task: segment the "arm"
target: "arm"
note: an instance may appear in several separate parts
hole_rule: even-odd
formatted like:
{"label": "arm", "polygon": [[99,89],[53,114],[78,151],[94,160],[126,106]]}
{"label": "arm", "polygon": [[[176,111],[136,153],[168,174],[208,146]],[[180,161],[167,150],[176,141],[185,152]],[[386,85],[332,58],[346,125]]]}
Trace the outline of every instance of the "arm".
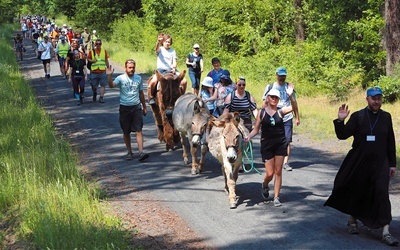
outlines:
{"label": "arm", "polygon": [[205,71],[204,70],[204,64],[203,59],[200,60],[200,64],[201,72]]}
{"label": "arm", "polygon": [[109,66],[107,66],[106,71],[107,77],[107,81],[110,88],[113,88],[117,85],[113,82],[112,78],[112,74],[114,71],[114,70],[111,65]]}
{"label": "arm", "polygon": [[288,86],[286,90],[289,96],[291,102],[291,106],[293,107],[294,116],[296,117],[296,121],[295,121],[297,126],[301,125],[300,124],[300,120],[298,106],[297,101],[295,97],[294,90],[294,85],[292,83],[288,83]]}
{"label": "arm", "polygon": [[162,35],[158,35],[158,37],[155,49],[155,53],[158,54],[160,52],[160,48],[162,44],[163,38],[163,36]]}
{"label": "arm", "polygon": [[204,102],[215,101],[217,99],[218,95],[218,91],[214,88],[214,90],[212,91],[214,91],[212,96],[209,98],[203,101],[206,101]]}
{"label": "arm", "polygon": [[147,112],[146,104],[145,101],[145,97],[142,89],[139,93],[139,97],[141,102],[143,111],[143,115],[146,116]]}
{"label": "arm", "polygon": [[231,94],[229,94],[225,99],[225,107],[223,113],[224,114],[225,114],[229,113],[231,101]]}
{"label": "arm", "polygon": [[261,122],[261,112],[258,112],[258,115],[256,117],[256,121],[253,129],[249,134],[248,136],[244,138],[245,142],[246,142],[252,139],[258,132],[260,128]]}
{"label": "arm", "polygon": [[250,96],[250,100],[254,105],[255,107],[253,111],[252,109],[252,112],[255,118],[256,116],[257,118],[258,112],[258,111],[255,98],[251,95]]}

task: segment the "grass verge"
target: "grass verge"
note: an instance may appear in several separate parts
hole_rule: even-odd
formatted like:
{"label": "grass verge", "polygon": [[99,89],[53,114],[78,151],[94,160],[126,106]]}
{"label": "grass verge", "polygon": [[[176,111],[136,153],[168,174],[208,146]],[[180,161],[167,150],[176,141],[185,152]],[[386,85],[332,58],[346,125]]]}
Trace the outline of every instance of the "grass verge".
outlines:
{"label": "grass verge", "polygon": [[8,244],[22,244],[21,248],[54,249],[128,249],[128,243],[126,234],[117,218],[108,214],[102,209],[106,206],[100,200],[99,190],[92,187],[80,174],[77,169],[77,159],[69,144],[58,137],[52,125],[52,121],[36,102],[33,92],[29,85],[23,78],[19,70],[11,43],[14,27],[3,25],[0,29],[0,49],[2,53],[0,60],[0,107],[1,111],[0,126],[0,194],[1,227],[0,242],[8,242]]}

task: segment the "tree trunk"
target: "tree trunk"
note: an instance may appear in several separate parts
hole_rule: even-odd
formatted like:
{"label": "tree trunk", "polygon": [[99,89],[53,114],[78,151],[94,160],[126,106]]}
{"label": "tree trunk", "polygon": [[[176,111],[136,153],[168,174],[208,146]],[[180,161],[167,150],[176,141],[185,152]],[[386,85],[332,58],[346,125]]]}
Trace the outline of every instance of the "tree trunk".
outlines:
{"label": "tree trunk", "polygon": [[400,0],[385,0],[385,22],[386,24],[385,29],[384,42],[384,46],[387,52],[386,65],[386,75],[388,76],[392,75],[393,69],[394,64],[398,63],[400,58]]}
{"label": "tree trunk", "polygon": [[305,39],[305,25],[303,20],[302,7],[302,0],[294,0],[295,16],[295,31],[296,41],[299,42],[303,42]]}

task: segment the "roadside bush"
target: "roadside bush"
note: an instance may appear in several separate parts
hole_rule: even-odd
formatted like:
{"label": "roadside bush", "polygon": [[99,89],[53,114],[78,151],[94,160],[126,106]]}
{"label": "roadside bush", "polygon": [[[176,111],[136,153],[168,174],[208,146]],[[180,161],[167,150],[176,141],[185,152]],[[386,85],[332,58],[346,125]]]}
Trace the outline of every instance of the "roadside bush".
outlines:
{"label": "roadside bush", "polygon": [[378,86],[382,88],[383,94],[383,100],[384,102],[393,103],[400,98],[400,65],[396,64],[393,70],[393,72],[392,76],[381,76],[378,81],[374,81],[374,86]]}

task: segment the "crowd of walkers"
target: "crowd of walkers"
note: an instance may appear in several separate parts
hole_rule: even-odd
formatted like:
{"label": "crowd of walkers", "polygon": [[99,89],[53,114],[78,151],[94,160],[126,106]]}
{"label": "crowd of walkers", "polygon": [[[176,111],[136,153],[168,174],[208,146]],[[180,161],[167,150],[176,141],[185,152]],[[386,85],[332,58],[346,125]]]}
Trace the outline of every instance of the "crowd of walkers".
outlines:
{"label": "crowd of walkers", "polygon": [[[193,51],[186,56],[185,64],[188,69],[192,93],[201,97],[206,104],[210,114],[217,117],[229,112],[238,112],[250,134],[243,140],[248,143],[261,129],[260,149],[266,173],[261,186],[262,197],[277,207],[283,206],[279,196],[282,183],[282,170],[292,171],[289,160],[294,125],[300,125],[299,112],[294,85],[286,80],[289,71],[284,67],[278,67],[275,72],[276,81],[266,86],[262,96],[262,104],[258,108],[253,95],[246,90],[246,85],[251,84],[245,77],[239,76],[233,81],[229,70],[222,68],[220,58],[211,58],[212,70],[200,81],[205,65],[204,57],[200,52],[200,45],[196,43],[192,46]],[[83,96],[85,89],[85,83],[89,81],[93,94],[92,101],[96,101],[99,86],[99,102],[104,103],[105,86],[120,88],[120,125],[123,131],[124,142],[128,151],[127,160],[133,160],[130,135],[132,131],[136,133],[139,152],[139,161],[143,161],[150,156],[143,152],[143,116],[147,114],[142,78],[135,73],[136,62],[130,59],[125,62],[125,73],[112,80],[113,69],[109,64],[109,56],[95,30],[91,32],[85,27],[82,32],[77,32],[65,24],[59,27],[51,20],[44,17],[28,16],[21,20],[21,33],[14,38],[14,45],[20,60],[25,49],[23,39],[31,39],[33,47],[44,66],[45,78],[50,78],[50,62],[52,58],[59,63],[61,76],[67,79],[72,84],[74,97],[80,106],[83,102]],[[356,156],[368,160],[352,159],[354,152],[350,152],[336,178],[333,193],[325,205],[330,206],[350,215],[347,231],[352,234],[359,233],[357,219],[372,227],[383,227],[383,241],[389,245],[398,245],[399,241],[389,234],[389,222],[391,221],[390,204],[387,188],[389,177],[395,174],[395,146],[390,114],[381,110],[382,90],[376,87],[367,90],[367,107],[350,118],[347,124],[343,122],[350,113],[344,104],[339,109],[338,119],[334,121],[336,133],[339,139],[346,139],[353,135],[358,145],[368,151],[370,155],[364,155],[362,149]],[[170,73],[178,75],[176,51],[172,47],[172,35],[160,33],[157,37],[155,52],[157,56],[157,69],[161,74]],[[149,105],[156,105],[154,98],[157,87],[157,77],[152,77],[148,84],[148,93]],[[373,184],[362,194],[356,189],[363,188],[366,180]],[[185,78],[181,82],[182,93],[186,92],[187,82]],[[274,195],[270,198],[270,184],[273,180]],[[354,164],[359,170],[359,175],[352,170]],[[374,135],[375,125],[379,133]],[[359,199],[369,202],[360,204]],[[377,155],[372,160],[371,155]]]}

